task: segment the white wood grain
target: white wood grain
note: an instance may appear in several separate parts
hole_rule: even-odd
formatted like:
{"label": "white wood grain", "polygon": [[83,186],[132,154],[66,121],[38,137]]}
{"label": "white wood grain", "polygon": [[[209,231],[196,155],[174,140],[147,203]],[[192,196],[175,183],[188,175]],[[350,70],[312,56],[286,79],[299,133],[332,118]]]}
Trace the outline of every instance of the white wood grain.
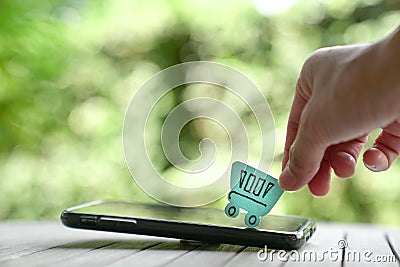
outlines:
{"label": "white wood grain", "polygon": [[[132,255],[119,260],[109,265],[113,267],[122,266],[164,266],[180,257],[181,257],[190,252],[194,247],[190,249],[181,248],[181,244],[177,241],[178,242],[161,243],[158,245],[145,250],[139,252]],[[190,262],[187,262],[188,265],[191,265]]]}
{"label": "white wood grain", "polygon": [[321,223],[317,225],[317,230],[313,237],[309,241],[305,246],[296,252],[290,252],[287,258],[287,262],[284,266],[332,266],[341,266],[342,262],[341,257],[342,250],[338,246],[338,242],[344,239],[346,225],[335,224],[327,223]]}
{"label": "white wood grain", "polygon": [[191,266],[208,266],[206,267],[222,266],[226,264],[246,247],[241,246],[231,245],[218,245],[220,246],[212,245],[205,245],[191,251],[169,263],[169,264],[165,266],[178,266],[187,267],[189,262]]}
{"label": "white wood grain", "polygon": [[387,260],[390,260],[398,262],[400,266],[400,229],[389,228],[387,229],[386,230],[386,237],[388,241],[392,251],[395,257],[390,258]]}
{"label": "white wood grain", "polygon": [[228,262],[225,266],[233,267],[234,266],[240,267],[255,266],[282,266],[284,262],[278,261],[263,261],[259,260],[258,255],[259,251],[263,249],[261,248],[251,247],[247,247],[246,249],[239,253]]}
{"label": "white wood grain", "polygon": [[[100,255],[102,255],[104,262],[110,263],[118,260],[122,257],[127,256],[141,250],[145,247],[157,244],[161,242],[171,242],[171,239],[155,237],[93,231],[78,230],[66,228],[56,221],[50,222],[0,222],[0,266],[48,266],[61,265],[65,264],[71,266],[68,262],[90,263],[92,260],[100,264],[97,266],[105,266],[107,263],[101,264]],[[118,254],[120,257],[114,256]]]}
{"label": "white wood grain", "polygon": [[[330,266],[340,266],[343,262],[326,257],[323,261],[293,261],[289,257],[287,261],[280,261],[275,254],[275,259],[260,260],[257,255],[261,248],[226,245],[217,246],[196,244],[183,246],[178,240],[164,238],[134,235],[69,229],[64,227],[58,222],[52,222],[0,222],[0,266],[97,266],[208,266],[237,266],[241,267],[254,266],[307,266],[311,265]],[[314,251],[320,256],[325,250],[338,250],[338,241],[346,239],[348,245],[345,249],[345,258],[342,266],[357,266],[369,264],[371,266],[399,266],[398,259],[395,263],[392,251],[397,251],[397,257],[400,252],[400,229],[387,229],[372,225],[362,224],[339,224],[319,223],[317,231],[308,244],[298,251],[299,255],[307,251]],[[361,260],[351,258],[353,254],[346,255],[346,252],[359,251]],[[386,256],[391,262],[377,262],[378,256],[382,257]],[[370,262],[366,262],[362,252],[372,252],[369,256]]]}
{"label": "white wood grain", "polygon": [[345,267],[350,266],[398,266],[398,263],[394,262],[382,262],[381,258],[393,256],[393,253],[386,238],[386,230],[377,226],[373,227],[367,224],[354,224],[346,226],[347,241],[347,245],[344,252],[343,262]]}

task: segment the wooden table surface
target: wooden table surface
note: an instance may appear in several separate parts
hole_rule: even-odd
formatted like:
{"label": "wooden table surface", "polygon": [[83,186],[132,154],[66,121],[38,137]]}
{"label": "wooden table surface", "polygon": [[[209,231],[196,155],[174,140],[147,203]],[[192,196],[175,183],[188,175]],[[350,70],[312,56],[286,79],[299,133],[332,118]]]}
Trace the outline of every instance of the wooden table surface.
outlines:
{"label": "wooden table surface", "polygon": [[400,242],[400,228],[387,228],[362,224],[341,224],[319,223],[317,231],[308,244],[298,251],[269,251],[265,254],[260,248],[231,245],[221,245],[181,244],[179,240],[145,236],[67,229],[59,221],[41,222],[29,222],[5,221],[0,223],[0,266],[150,266],[255,266],[308,266],[312,265],[329,266],[361,266],[367,264],[371,266],[399,266]]}

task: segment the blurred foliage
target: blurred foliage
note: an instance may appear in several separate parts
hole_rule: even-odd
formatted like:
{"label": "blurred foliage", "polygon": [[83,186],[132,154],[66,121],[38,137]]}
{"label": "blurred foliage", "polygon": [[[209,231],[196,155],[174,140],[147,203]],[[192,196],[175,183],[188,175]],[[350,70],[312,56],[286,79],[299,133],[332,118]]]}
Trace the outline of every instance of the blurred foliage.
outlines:
{"label": "blurred foliage", "polygon": [[[260,87],[270,104],[276,122],[277,154],[271,172],[278,177],[285,136],[286,123],[297,76],[306,57],[319,47],[372,41],[380,38],[400,25],[400,2],[396,0],[359,0],[355,1],[311,0],[300,1],[286,11],[269,13],[269,4],[280,1],[187,1],[181,0],[161,1],[117,0],[99,1],[65,0],[47,1],[1,0],[0,5],[0,219],[23,219],[56,218],[63,208],[94,199],[108,198],[128,200],[153,201],[136,186],[125,166],[121,138],[124,113],[131,97],[145,80],[161,69],[181,62],[197,60],[209,60],[227,64],[238,69],[247,75]],[[318,220],[357,221],[390,224],[400,224],[400,215],[397,210],[400,197],[399,162],[389,171],[377,174],[369,172],[359,163],[354,179],[344,180],[334,178],[331,193],[323,198],[313,198],[306,189],[293,193],[285,193],[273,213],[306,215]],[[183,151],[196,146],[202,134],[195,128],[183,132]],[[172,107],[182,100],[182,95],[178,90],[170,102]],[[221,207],[225,204],[220,201],[211,205]],[[166,114],[159,114],[160,126]],[[170,166],[165,162],[165,172]]]}

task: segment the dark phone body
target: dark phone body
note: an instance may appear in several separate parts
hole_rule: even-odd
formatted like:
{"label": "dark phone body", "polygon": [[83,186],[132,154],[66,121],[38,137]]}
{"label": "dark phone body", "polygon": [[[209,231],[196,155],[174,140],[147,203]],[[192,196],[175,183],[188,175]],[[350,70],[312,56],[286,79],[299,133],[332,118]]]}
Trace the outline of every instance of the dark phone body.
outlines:
{"label": "dark phone body", "polygon": [[221,243],[260,247],[268,246],[268,248],[289,250],[301,248],[315,232],[316,225],[313,220],[305,217],[268,215],[264,217],[258,229],[251,229],[243,227],[243,214],[239,215],[239,218],[233,219],[227,217],[222,210],[206,208],[182,208],[160,205],[119,202],[95,201],[64,210],[61,215],[61,220],[65,226],[74,228],[124,233],[156,236],[199,241],[210,243]]}

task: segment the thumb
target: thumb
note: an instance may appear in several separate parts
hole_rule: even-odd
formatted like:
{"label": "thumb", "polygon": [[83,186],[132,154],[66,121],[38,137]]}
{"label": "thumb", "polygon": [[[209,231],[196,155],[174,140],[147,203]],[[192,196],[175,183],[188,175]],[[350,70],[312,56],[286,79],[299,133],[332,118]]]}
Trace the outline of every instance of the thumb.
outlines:
{"label": "thumb", "polygon": [[328,144],[323,140],[327,140],[326,131],[323,131],[323,117],[320,120],[321,112],[314,112],[309,103],[302,114],[297,135],[295,140],[290,148],[288,165],[287,164],[279,178],[279,183],[282,188],[289,191],[294,191],[299,189],[311,181],[318,172],[326,150],[328,148]]}

